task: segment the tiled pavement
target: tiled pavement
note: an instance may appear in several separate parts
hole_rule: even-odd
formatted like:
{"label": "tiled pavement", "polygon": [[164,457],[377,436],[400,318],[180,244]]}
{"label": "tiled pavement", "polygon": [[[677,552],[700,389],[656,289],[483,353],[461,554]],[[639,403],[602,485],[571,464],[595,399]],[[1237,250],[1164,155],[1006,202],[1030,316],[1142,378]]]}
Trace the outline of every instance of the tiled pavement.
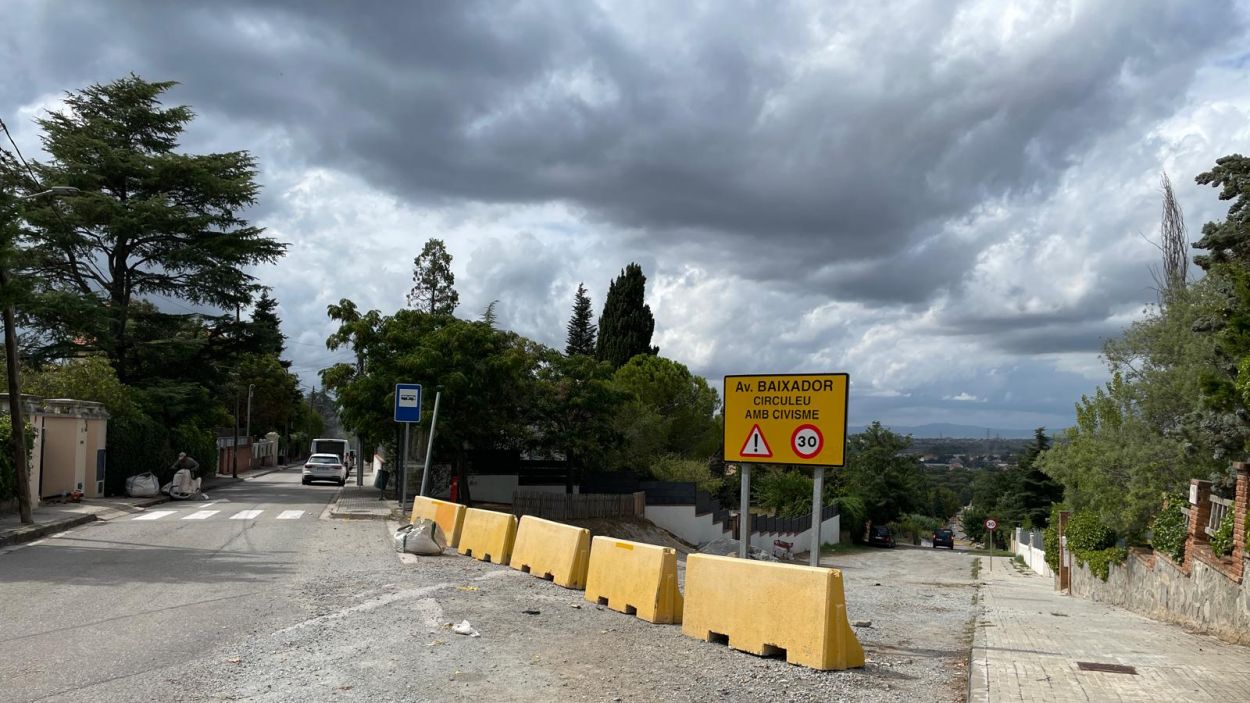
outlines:
{"label": "tiled pavement", "polygon": [[[1055,593],[1050,579],[1015,568],[1004,559],[995,559],[993,572],[986,569],[982,558],[980,605],[974,636],[969,700],[974,702],[1039,701],[1220,701],[1224,703],[1250,700],[1250,648],[1226,643],[1209,636],[1188,633],[1178,626],[1160,622],[1108,605]],[[1136,674],[1081,671],[1078,661],[1134,666]]]}

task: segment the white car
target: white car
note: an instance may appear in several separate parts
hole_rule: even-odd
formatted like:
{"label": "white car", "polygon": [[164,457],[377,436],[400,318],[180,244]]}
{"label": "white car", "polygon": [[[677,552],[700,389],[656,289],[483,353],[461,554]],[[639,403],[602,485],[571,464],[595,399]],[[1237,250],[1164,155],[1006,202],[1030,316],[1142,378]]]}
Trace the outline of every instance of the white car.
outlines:
{"label": "white car", "polygon": [[348,471],[338,456],[331,454],[312,454],[303,466],[302,483],[307,486],[313,481],[334,481],[340,486],[345,485]]}

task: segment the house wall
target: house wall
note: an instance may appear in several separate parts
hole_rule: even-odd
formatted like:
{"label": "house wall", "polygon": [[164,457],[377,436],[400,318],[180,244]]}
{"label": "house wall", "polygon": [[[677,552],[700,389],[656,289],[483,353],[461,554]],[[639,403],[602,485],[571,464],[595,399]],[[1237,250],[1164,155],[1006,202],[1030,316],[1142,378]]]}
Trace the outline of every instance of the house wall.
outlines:
{"label": "house wall", "polygon": [[645,509],[645,517],[653,523],[685,541],[696,546],[701,546],[720,538],[730,536],[731,532],[727,527],[714,522],[711,513],[697,514],[694,505],[648,505]]}

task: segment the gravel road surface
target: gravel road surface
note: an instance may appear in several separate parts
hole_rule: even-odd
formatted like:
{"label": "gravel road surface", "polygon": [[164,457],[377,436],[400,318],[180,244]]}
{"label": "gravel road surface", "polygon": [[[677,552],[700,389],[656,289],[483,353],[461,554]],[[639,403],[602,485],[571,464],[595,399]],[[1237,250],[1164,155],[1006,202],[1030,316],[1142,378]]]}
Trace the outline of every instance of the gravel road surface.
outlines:
{"label": "gravel road surface", "polygon": [[[872,623],[856,629],[870,662],[863,670],[824,673],[686,638],[677,626],[652,625],[583,601],[583,595],[504,567],[457,556],[403,558],[391,551],[387,524],[318,518],[265,522],[285,510],[313,510],[333,495],[294,483],[290,473],[253,486],[240,502],[265,513],[253,521],[205,520],[199,532],[182,528],[196,520],[131,520],[91,525],[0,558],[0,640],[12,653],[0,663],[6,700],[339,701],[614,701],[833,701],[963,701],[973,589],[968,554],[918,549],[875,550],[825,559],[845,571],[849,617]],[[448,625],[468,619],[481,637],[454,635]],[[41,602],[36,611],[13,622],[17,600]]]}

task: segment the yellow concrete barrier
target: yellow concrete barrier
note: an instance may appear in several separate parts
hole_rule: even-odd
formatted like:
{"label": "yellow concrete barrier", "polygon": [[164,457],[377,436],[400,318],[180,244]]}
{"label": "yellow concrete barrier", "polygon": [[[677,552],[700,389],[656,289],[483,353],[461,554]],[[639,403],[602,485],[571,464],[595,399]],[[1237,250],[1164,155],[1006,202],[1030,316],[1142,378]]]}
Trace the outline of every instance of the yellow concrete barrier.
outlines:
{"label": "yellow concrete barrier", "polygon": [[510,562],[511,567],[541,578],[548,579],[565,588],[580,589],[585,588],[590,550],[590,535],[589,530],[525,515],[520,520]]}
{"label": "yellow concrete barrier", "polygon": [[453,548],[458,546],[466,508],[464,505],[426,497],[416,497],[414,501],[411,522],[415,523],[419,519],[428,519],[432,520],[441,527],[446,537],[448,546]]}
{"label": "yellow concrete barrier", "polygon": [[864,652],[847,618],[842,577],[840,570],[746,560],[693,553],[687,559],[685,581],[686,605],[682,630],[686,635],[707,641],[726,643],[732,648],[764,656],[784,654],[787,662],[817,669],[841,669],[864,666]]}
{"label": "yellow concrete barrier", "polygon": [[586,600],[658,624],[682,623],[683,599],[678,587],[676,551],[669,548],[599,536],[593,537],[586,584]]}
{"label": "yellow concrete barrier", "polygon": [[517,521],[513,515],[494,511],[466,508],[457,549],[460,554],[471,556],[479,560],[499,564],[508,564],[516,535]]}

